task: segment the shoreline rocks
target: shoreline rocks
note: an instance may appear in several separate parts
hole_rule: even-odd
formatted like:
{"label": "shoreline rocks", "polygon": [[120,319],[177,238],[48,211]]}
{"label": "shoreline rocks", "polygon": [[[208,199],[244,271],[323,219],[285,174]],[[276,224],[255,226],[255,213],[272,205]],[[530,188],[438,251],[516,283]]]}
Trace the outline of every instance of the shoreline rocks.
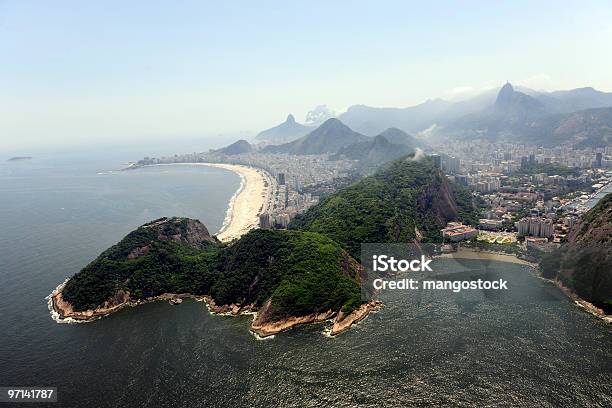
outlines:
{"label": "shoreline rocks", "polygon": [[143,300],[135,301],[130,300],[129,292],[119,291],[113,301],[107,301],[103,307],[82,311],[74,311],[69,303],[63,300],[61,294],[64,285],[60,285],[50,296],[53,310],[58,314],[60,320],[74,319],[83,322],[93,321],[97,318],[106,316],[125,307],[132,307],[159,300],[167,301],[173,305],[181,304],[184,298],[191,298],[198,301],[203,300],[211,314],[231,316],[254,315],[249,330],[261,337],[268,337],[286,331],[299,325],[331,321],[332,325],[329,335],[334,336],[347,330],[354,324],[362,320],[372,311],[382,307],[382,303],[378,301],[362,304],[359,308],[348,314],[329,310],[323,313],[315,313],[303,316],[293,316],[278,320],[267,320],[270,313],[271,301],[267,302],[260,310],[256,310],[253,304],[243,306],[235,304],[225,305],[217,305],[213,298],[207,295],[203,296],[197,296],[189,294],[176,294],[166,293]]}

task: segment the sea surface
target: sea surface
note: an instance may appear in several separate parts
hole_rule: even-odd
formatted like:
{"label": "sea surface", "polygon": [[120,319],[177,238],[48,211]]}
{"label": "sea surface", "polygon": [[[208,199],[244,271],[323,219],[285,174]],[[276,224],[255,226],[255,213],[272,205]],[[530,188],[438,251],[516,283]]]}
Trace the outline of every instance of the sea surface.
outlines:
{"label": "sea surface", "polygon": [[29,161],[0,163],[0,386],[57,386],[59,401],[51,407],[344,407],[467,406],[524,407],[612,407],[612,327],[577,308],[554,287],[536,277],[528,266],[495,262],[438,260],[434,267],[439,279],[463,279],[481,277],[508,279],[511,290],[501,294],[495,291],[447,292],[387,292],[383,298],[386,307],[334,339],[324,335],[325,324],[305,326],[259,341],[248,330],[251,317],[210,316],[203,303],[189,300],[178,306],[157,302],[123,310],[105,318],[86,324],[59,324],[51,319],[45,297],[60,283],[136,227],[160,216],[187,216],[201,219],[213,234],[221,227],[228,202],[241,182],[237,175],[220,169],[200,167],[167,167],[115,172],[122,164],[111,160],[39,158]]}

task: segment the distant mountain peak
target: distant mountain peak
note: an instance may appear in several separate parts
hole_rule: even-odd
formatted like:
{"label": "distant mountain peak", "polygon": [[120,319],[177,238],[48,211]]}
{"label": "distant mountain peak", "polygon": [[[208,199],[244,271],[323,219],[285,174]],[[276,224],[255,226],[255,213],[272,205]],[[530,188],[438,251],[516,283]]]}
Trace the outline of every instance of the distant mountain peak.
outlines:
{"label": "distant mountain peak", "polygon": [[306,135],[292,142],[274,146],[267,146],[262,152],[271,153],[310,154],[315,154],[336,153],[342,148],[357,142],[360,142],[371,139],[363,135],[354,131],[338,119],[334,118],[330,118]]}
{"label": "distant mountain peak", "polygon": [[328,129],[342,127],[349,128],[343,122],[336,118],[329,118],[324,122],[320,125],[320,129]]}
{"label": "distant mountain peak", "polygon": [[275,143],[292,141],[307,134],[312,128],[301,124],[296,121],[293,114],[289,114],[284,122],[276,126],[261,132],[256,136],[256,140],[261,140]]}
{"label": "distant mountain peak", "polygon": [[253,148],[249,142],[243,139],[237,141],[226,147],[216,150],[216,152],[221,153],[227,155],[233,155],[249,153],[253,151]]}
{"label": "distant mountain peak", "polygon": [[511,104],[514,93],[515,92],[513,87],[508,81],[500,90],[496,100],[495,105],[499,107],[507,107]]}

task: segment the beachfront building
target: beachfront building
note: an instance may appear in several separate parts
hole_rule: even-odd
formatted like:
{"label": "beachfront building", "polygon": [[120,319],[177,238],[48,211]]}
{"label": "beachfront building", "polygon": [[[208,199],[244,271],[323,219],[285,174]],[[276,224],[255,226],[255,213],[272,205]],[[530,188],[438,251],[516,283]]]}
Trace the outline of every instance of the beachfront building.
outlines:
{"label": "beachfront building", "polygon": [[554,229],[553,221],[551,219],[538,217],[526,217],[514,223],[519,236],[527,236],[548,238],[552,237]]}
{"label": "beachfront building", "polygon": [[493,231],[497,231],[501,229],[502,227],[503,221],[498,219],[480,219],[479,222],[479,228],[484,230]]}
{"label": "beachfront building", "polygon": [[474,238],[478,235],[478,231],[473,227],[456,222],[449,222],[447,227],[441,230],[441,232],[444,238],[452,242],[457,242],[467,240]]}

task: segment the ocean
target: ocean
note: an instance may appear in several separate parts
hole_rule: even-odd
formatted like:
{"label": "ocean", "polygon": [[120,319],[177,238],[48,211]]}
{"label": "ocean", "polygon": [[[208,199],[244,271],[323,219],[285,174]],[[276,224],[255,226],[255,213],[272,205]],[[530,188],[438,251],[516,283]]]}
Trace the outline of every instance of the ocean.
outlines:
{"label": "ocean", "polygon": [[448,280],[482,275],[507,279],[512,289],[502,295],[486,291],[412,293],[388,292],[384,297],[385,307],[335,339],[324,335],[325,324],[305,326],[259,341],[248,330],[251,317],[210,316],[203,303],[189,300],[178,306],[157,302],[126,309],[95,322],[80,324],[58,324],[51,318],[45,298],[54,288],[140,224],[162,216],[186,216],[200,219],[214,234],[222,225],[229,200],[241,182],[237,174],[214,168],[173,166],[117,172],[122,163],[108,159],[86,159],[59,157],[0,164],[0,386],[57,386],[58,402],[51,407],[286,407],[523,406],[612,407],[612,327],[579,309],[551,285],[537,278],[528,266],[496,262],[436,260],[437,270]]}

